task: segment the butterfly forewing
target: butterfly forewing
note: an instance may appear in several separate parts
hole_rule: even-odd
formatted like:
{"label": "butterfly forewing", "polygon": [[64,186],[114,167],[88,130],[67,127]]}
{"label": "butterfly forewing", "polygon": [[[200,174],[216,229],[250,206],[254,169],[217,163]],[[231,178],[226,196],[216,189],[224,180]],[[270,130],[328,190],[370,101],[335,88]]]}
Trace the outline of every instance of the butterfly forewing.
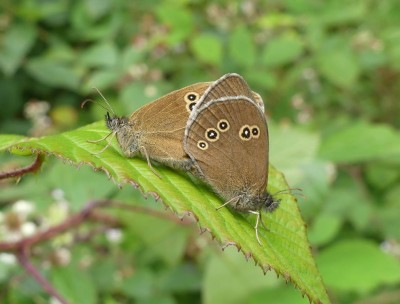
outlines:
{"label": "butterfly forewing", "polygon": [[192,102],[197,103],[211,83],[209,82],[204,82],[202,83],[197,83],[169,93],[144,106],[132,113],[129,119],[135,121],[135,126],[140,129],[143,125],[143,130],[147,132],[157,131],[158,132],[163,131],[168,132],[177,128],[177,126],[185,128],[190,112],[191,112],[188,106],[191,102],[187,99],[187,95],[192,93],[197,99]]}
{"label": "butterfly forewing", "polygon": [[[198,101],[211,83],[207,82],[194,84],[189,86],[172,92],[140,108],[131,115],[130,120],[136,133],[140,136],[140,145],[145,149],[147,154],[153,159],[170,165],[174,162],[178,162],[184,160],[187,156],[183,149],[182,140],[186,124],[193,105]],[[193,100],[187,99],[190,94],[193,96]]]}

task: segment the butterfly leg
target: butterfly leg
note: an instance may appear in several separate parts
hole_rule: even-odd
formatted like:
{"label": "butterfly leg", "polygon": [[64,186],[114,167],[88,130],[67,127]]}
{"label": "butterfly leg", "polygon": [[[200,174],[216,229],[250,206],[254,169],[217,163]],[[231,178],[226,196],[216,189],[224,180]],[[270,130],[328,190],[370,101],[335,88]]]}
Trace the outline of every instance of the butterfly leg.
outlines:
{"label": "butterfly leg", "polygon": [[107,139],[111,134],[113,135],[107,143],[105,147],[98,152],[94,153],[91,154],[93,155],[97,155],[103,153],[107,148],[111,146],[112,140],[115,137],[116,133],[114,132],[112,133],[110,133],[106,136],[102,138],[99,140],[95,140],[93,141],[89,140],[86,142],[93,143],[97,143]]}
{"label": "butterfly leg", "polygon": [[262,245],[260,239],[259,240],[258,228],[261,217],[261,213],[259,211],[255,211],[249,210],[250,213],[257,215],[255,227],[254,226],[256,233],[256,237],[259,244]]}
{"label": "butterfly leg", "polygon": [[266,231],[268,231],[270,230],[266,227],[264,222],[262,218],[262,214],[260,211],[260,221],[263,227]]}
{"label": "butterfly leg", "polygon": [[150,159],[144,146],[143,146],[139,148],[141,149],[139,150],[142,150],[143,154],[146,158],[148,165],[153,173],[159,178],[162,179],[161,177],[158,173],[152,166],[150,160]]}
{"label": "butterfly leg", "polygon": [[240,199],[237,197],[235,197],[231,199],[226,202],[220,206],[216,208],[217,211],[226,206],[234,202],[234,203],[238,203],[236,202]]}
{"label": "butterfly leg", "polygon": [[111,134],[115,134],[112,132],[109,133],[104,137],[98,140],[87,140],[87,142],[92,143],[97,143],[107,139]]}

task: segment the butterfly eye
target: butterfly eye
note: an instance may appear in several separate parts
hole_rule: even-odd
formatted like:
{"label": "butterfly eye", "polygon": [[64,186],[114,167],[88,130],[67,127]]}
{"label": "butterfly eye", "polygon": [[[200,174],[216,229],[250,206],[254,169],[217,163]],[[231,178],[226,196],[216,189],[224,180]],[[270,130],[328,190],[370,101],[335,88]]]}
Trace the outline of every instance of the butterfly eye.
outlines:
{"label": "butterfly eye", "polygon": [[219,134],[217,130],[213,128],[209,128],[205,131],[205,135],[206,139],[210,141],[210,142],[214,142],[218,140],[219,138]]}
{"label": "butterfly eye", "polygon": [[239,132],[239,135],[241,139],[246,141],[250,140],[251,136],[252,136],[250,127],[247,125],[243,125],[245,126],[242,126]]}
{"label": "butterfly eye", "polygon": [[224,132],[228,130],[229,130],[230,126],[228,121],[224,119],[221,119],[218,123],[218,125],[217,126],[219,131]]}
{"label": "butterfly eye", "polygon": [[253,138],[258,138],[260,135],[260,130],[258,126],[252,126],[251,129],[251,133]]}
{"label": "butterfly eye", "polygon": [[200,140],[202,141],[198,141],[197,146],[199,149],[203,150],[207,150],[208,148],[208,143],[204,141]]}

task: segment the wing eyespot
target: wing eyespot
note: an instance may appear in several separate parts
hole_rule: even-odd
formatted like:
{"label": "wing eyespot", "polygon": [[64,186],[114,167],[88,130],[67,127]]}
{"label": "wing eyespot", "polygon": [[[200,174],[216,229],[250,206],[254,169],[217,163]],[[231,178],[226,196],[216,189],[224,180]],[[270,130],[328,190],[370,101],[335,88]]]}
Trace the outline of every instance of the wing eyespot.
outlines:
{"label": "wing eyespot", "polygon": [[208,148],[208,143],[205,141],[200,140],[200,141],[197,142],[197,147],[202,150],[207,150]]}
{"label": "wing eyespot", "polygon": [[251,129],[249,125],[244,125],[240,128],[239,132],[239,136],[242,140],[246,141],[248,141],[250,140],[252,136]]}
{"label": "wing eyespot", "polygon": [[219,138],[219,132],[214,128],[208,128],[205,132],[205,136],[208,141],[212,142],[216,142]]}
{"label": "wing eyespot", "polygon": [[229,130],[230,129],[230,125],[228,121],[226,119],[223,119],[219,120],[219,121],[217,125],[218,130],[221,132],[225,132]]}
{"label": "wing eyespot", "polygon": [[251,127],[251,137],[253,138],[257,138],[255,139],[259,138],[260,134],[260,130],[258,126],[254,125],[252,126]]}

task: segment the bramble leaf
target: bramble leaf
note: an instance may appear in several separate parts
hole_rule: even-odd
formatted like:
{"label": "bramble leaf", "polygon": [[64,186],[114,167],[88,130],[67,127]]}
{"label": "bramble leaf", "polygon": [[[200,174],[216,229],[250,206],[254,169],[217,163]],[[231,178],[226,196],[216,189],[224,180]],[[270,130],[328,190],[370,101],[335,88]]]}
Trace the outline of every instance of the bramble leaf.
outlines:
{"label": "bramble leaf", "polygon": [[[109,132],[101,121],[75,130],[57,135],[38,138],[30,138],[23,142],[18,142],[19,137],[15,138],[16,142],[11,148],[12,153],[30,152],[34,154],[39,153],[53,155],[75,166],[89,165],[98,170],[103,170],[118,184],[128,183],[139,187],[143,193],[149,193],[160,199],[180,217],[187,215],[192,215],[196,218],[201,229],[209,231],[222,246],[234,245],[240,249],[246,257],[252,257],[259,266],[265,271],[272,269],[287,280],[291,282],[314,303],[330,303],[326,291],[312,255],[306,233],[305,224],[301,216],[295,199],[292,195],[286,194],[275,195],[281,200],[280,206],[274,213],[266,214],[262,217],[269,230],[259,229],[262,245],[258,244],[254,228],[255,216],[238,213],[226,208],[215,210],[224,202],[212,192],[207,186],[184,173],[175,171],[163,166],[153,166],[162,178],[157,177],[149,167],[146,161],[138,158],[128,159],[121,154],[117,143],[114,138],[110,147],[100,154],[93,154],[99,151],[107,144],[104,140],[94,145],[87,140],[97,140],[107,135]],[[271,166],[268,186],[270,193],[289,188],[283,175]],[[0,142],[8,137],[4,135],[0,137]],[[0,146],[4,150],[10,144]]]}

